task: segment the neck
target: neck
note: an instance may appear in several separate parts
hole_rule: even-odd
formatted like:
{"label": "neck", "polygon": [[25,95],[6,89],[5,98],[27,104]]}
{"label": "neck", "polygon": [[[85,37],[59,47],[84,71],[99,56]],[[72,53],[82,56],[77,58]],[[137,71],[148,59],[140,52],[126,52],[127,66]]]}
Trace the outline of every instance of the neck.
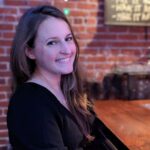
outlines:
{"label": "neck", "polygon": [[60,90],[60,85],[61,75],[54,75],[42,70],[43,71],[39,70],[36,70],[33,75],[31,80],[29,81],[34,81],[38,83],[43,85],[44,86],[45,86],[50,89],[53,89],[57,91],[58,90]]}
{"label": "neck", "polygon": [[34,82],[39,84],[45,87],[53,93],[57,98],[60,103],[69,110],[68,103],[67,105],[67,100],[65,98],[63,93],[62,92],[60,85],[61,76],[57,76],[57,75],[52,76],[52,75],[46,72],[42,71],[42,72],[38,70],[36,70],[32,77],[28,82]]}

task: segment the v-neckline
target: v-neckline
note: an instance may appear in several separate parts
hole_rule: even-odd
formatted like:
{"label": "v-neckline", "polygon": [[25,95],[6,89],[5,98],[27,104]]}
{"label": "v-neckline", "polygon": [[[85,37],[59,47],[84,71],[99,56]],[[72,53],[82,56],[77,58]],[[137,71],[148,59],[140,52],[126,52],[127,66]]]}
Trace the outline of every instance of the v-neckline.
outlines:
{"label": "v-neckline", "polygon": [[49,96],[53,96],[54,97],[53,101],[55,104],[56,102],[58,106],[59,105],[63,110],[64,108],[64,110],[72,119],[76,124],[78,127],[81,132],[81,130],[79,124],[75,117],[70,110],[68,110],[65,106],[61,104],[55,95],[49,90],[45,87],[37,83],[33,82],[26,82],[26,84],[34,85],[44,90],[45,90],[45,91],[48,95]]}
{"label": "v-neckline", "polygon": [[29,81],[31,82],[26,82],[26,84],[32,84],[37,86],[45,90],[46,92],[54,97],[56,102],[64,109],[70,114],[73,116],[72,112],[61,103],[58,99],[54,93],[44,86],[35,82],[33,82]]}

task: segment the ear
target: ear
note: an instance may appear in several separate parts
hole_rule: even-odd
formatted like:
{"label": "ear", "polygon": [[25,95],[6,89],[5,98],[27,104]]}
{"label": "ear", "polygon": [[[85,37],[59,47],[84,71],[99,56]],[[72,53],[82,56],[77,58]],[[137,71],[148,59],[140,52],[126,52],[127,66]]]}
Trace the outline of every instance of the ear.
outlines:
{"label": "ear", "polygon": [[31,59],[35,59],[34,51],[33,48],[27,47],[26,46],[25,52],[26,56]]}

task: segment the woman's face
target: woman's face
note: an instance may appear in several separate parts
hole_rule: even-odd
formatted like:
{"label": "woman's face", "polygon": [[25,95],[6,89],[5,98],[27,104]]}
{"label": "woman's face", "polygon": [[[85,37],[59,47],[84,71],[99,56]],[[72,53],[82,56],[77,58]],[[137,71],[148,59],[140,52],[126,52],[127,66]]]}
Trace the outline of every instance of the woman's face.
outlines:
{"label": "woman's face", "polygon": [[54,18],[55,17],[50,17],[43,21],[39,27],[35,41],[34,47],[31,51],[30,49],[27,54],[29,58],[34,59],[35,59],[37,67],[36,69],[37,69],[46,73],[57,75],[67,74],[72,72],[73,70],[73,63],[75,58],[76,52],[76,46],[71,32],[66,22],[60,19]]}

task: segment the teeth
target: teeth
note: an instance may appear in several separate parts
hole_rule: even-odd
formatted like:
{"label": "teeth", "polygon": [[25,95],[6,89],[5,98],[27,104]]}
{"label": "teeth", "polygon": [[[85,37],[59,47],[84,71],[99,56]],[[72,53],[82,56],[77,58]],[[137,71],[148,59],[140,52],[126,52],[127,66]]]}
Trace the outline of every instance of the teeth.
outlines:
{"label": "teeth", "polygon": [[57,61],[62,62],[68,62],[69,60],[69,58],[63,58],[65,59],[60,59]]}

